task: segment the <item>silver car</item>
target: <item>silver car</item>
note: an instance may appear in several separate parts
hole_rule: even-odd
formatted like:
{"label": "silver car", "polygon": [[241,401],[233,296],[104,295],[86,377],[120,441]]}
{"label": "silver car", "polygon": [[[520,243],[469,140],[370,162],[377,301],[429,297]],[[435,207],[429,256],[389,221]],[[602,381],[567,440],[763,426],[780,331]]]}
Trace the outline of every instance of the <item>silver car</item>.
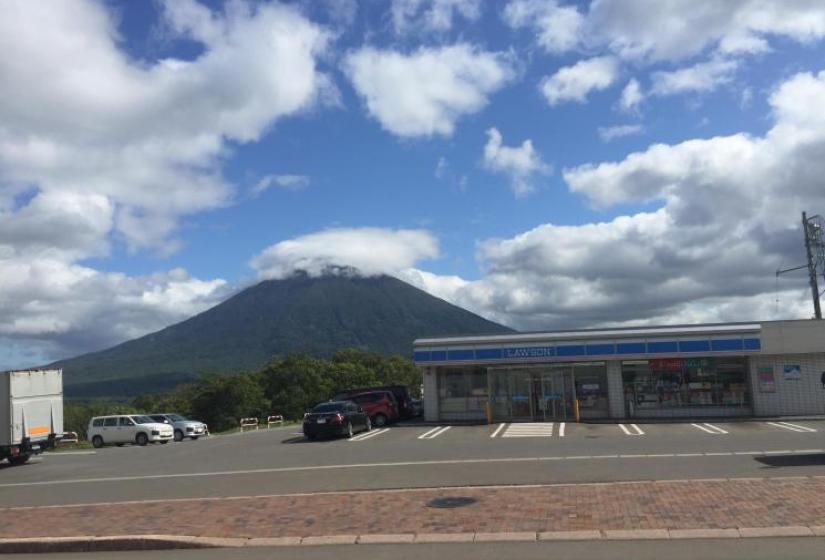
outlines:
{"label": "silver car", "polygon": [[196,440],[201,436],[208,434],[207,424],[197,421],[188,419],[178,414],[172,413],[162,413],[158,414],[153,414],[149,415],[154,421],[173,426],[174,432],[174,439],[177,443],[185,438]]}

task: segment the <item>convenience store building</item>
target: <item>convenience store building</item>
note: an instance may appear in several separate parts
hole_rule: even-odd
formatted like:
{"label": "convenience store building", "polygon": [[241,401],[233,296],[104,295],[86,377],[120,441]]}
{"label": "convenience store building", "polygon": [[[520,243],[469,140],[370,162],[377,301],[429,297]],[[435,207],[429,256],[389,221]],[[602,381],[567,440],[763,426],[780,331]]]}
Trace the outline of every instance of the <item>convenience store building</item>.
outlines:
{"label": "convenience store building", "polygon": [[563,421],[601,419],[735,417],[825,414],[825,320],[801,320],[565,331],[537,333],[421,339],[414,342],[414,360],[423,370],[425,419],[429,421]]}

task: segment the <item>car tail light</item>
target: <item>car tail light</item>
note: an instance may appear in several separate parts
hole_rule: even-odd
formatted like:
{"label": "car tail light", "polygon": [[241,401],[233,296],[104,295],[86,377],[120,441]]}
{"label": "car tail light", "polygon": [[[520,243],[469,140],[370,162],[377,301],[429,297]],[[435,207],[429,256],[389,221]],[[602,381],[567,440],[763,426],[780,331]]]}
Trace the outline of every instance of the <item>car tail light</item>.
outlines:
{"label": "car tail light", "polygon": [[344,417],[339,413],[332,418],[333,422],[339,423],[343,421]]}

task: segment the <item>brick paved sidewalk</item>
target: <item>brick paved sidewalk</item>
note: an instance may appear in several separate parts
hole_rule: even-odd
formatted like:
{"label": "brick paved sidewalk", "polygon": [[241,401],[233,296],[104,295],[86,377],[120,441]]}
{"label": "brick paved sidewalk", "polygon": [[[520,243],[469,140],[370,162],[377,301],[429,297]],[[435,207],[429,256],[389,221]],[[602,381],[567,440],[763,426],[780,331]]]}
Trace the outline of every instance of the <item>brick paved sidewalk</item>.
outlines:
{"label": "brick paved sidewalk", "polygon": [[[253,497],[137,502],[99,505],[20,508],[0,508],[0,537],[141,535],[154,534],[223,537],[274,537],[349,534],[388,534],[574,531],[589,530],[688,529],[825,525],[825,477],[702,480],[564,485],[352,492]],[[430,499],[448,496],[476,498],[475,504],[455,509],[438,509],[426,506]]]}

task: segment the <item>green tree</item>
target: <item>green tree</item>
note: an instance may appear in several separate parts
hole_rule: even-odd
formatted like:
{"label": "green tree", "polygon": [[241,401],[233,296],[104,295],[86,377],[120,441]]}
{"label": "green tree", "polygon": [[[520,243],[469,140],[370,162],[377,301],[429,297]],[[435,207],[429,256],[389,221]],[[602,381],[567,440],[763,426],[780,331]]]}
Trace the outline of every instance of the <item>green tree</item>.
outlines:
{"label": "green tree", "polygon": [[191,415],[207,424],[212,432],[225,430],[238,426],[239,420],[245,417],[262,417],[268,413],[268,403],[257,374],[239,373],[237,374],[220,376],[214,375],[204,375],[195,383],[192,390]]}
{"label": "green tree", "polygon": [[306,409],[329,398],[335,389],[331,379],[329,362],[303,354],[290,354],[273,359],[260,373],[264,393],[270,404],[270,408],[274,413],[281,414],[288,419],[297,419],[302,417]]}

